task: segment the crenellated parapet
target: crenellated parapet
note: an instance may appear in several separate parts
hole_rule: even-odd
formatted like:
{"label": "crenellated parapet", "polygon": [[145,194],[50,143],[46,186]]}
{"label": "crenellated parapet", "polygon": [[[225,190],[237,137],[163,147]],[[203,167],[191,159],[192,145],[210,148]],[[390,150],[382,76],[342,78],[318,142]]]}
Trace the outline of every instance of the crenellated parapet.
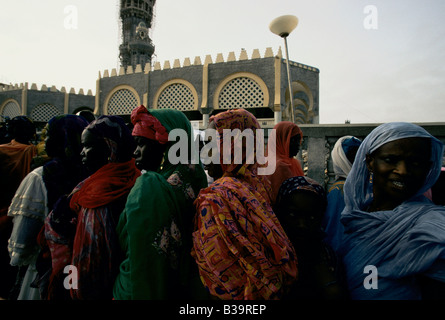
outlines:
{"label": "crenellated parapet", "polygon": [[4,92],[20,90],[30,90],[44,92],[51,92],[56,93],[58,92],[79,95],[93,96],[93,93],[91,89],[88,89],[85,95],[85,89],[81,88],[77,91],[73,88],[68,91],[63,85],[59,90],[55,85],[49,86],[43,83],[39,88],[36,83],[32,83],[30,87],[26,81],[26,83],[16,84],[4,85],[0,85],[0,92]]}
{"label": "crenellated parapet", "polygon": [[[147,74],[152,71],[157,71],[173,69],[186,68],[192,66],[198,66],[214,64],[227,63],[241,61],[245,61],[268,58],[276,58],[283,59],[284,64],[286,60],[282,56],[281,46],[275,54],[272,49],[268,46],[262,55],[259,49],[254,49],[250,55],[248,54],[247,50],[243,49],[237,54],[233,51],[229,52],[225,57],[222,53],[218,53],[214,58],[209,54],[202,59],[199,55],[193,58],[187,57],[181,62],[180,58],[172,61],[167,60],[162,63],[160,61],[156,61],[152,64],[148,63],[144,66],[138,64],[134,70],[132,66],[125,67],[121,67],[118,69],[114,68],[110,70],[104,70],[103,74],[99,73],[99,78],[104,78],[121,76],[133,74],[140,74],[144,73]],[[319,73],[319,69],[296,62],[290,61],[290,65],[295,67]]]}
{"label": "crenellated parapet", "polygon": [[21,90],[28,87],[28,83],[22,83],[20,84],[8,84],[10,85],[4,84],[0,84],[0,92],[5,92],[10,91]]}

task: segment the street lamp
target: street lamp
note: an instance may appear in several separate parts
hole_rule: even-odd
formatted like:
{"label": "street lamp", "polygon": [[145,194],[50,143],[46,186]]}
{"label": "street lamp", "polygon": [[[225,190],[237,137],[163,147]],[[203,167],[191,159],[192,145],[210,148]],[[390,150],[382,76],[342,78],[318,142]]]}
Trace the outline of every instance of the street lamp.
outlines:
{"label": "street lamp", "polygon": [[295,122],[292,91],[290,73],[289,58],[287,42],[287,37],[297,26],[299,21],[297,17],[292,15],[284,15],[274,19],[269,25],[269,28],[271,32],[278,35],[283,38],[284,38],[286,55],[287,67],[287,71],[289,91],[289,95],[291,111],[291,119],[293,123]]}

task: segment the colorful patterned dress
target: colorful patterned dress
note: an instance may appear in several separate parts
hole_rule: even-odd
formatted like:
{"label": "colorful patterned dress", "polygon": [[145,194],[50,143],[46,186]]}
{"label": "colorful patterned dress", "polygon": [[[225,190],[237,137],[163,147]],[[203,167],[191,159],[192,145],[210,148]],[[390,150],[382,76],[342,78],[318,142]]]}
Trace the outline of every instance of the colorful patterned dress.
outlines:
{"label": "colorful patterned dress", "polygon": [[[260,299],[279,299],[285,294],[297,277],[297,259],[294,248],[273,211],[270,203],[271,187],[266,177],[257,175],[258,163],[250,164],[246,161],[248,154],[243,160],[243,164],[223,163],[221,154],[221,161],[224,175],[207,188],[201,191],[195,203],[197,211],[193,236],[193,246],[192,253],[199,268],[201,279],[212,295],[221,299],[245,300]],[[221,137],[225,129],[260,129],[259,124],[252,114],[241,108],[221,113],[212,118]],[[219,142],[222,150],[223,137]],[[232,151],[236,142],[233,140]]]}

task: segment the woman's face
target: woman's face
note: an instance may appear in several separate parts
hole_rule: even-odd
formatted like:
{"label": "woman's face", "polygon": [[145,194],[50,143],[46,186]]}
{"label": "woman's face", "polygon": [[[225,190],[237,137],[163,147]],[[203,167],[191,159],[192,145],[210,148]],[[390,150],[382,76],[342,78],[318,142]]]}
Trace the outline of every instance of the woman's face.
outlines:
{"label": "woman's face", "polygon": [[324,203],[318,195],[312,192],[304,191],[296,191],[285,197],[278,206],[277,213],[278,218],[290,238],[292,239],[294,246],[298,246],[302,244],[307,244],[307,240],[319,236],[318,232],[321,227],[321,220],[324,214]]}
{"label": "woman's face", "polygon": [[384,206],[379,210],[391,210],[414,195],[423,185],[431,166],[430,158],[431,150],[430,140],[421,138],[406,138],[387,143],[379,148],[371,155],[367,155],[366,161],[369,171],[373,173],[373,183],[374,201],[375,205]]}
{"label": "woman's face", "polygon": [[300,142],[301,138],[299,134],[298,134],[296,135],[295,135],[290,138],[289,151],[289,157],[293,157],[297,155],[300,149]]}
{"label": "woman's face", "polygon": [[161,165],[165,150],[165,146],[154,140],[149,139],[145,137],[139,136],[134,137],[137,145],[134,154],[135,162],[137,167],[141,170],[152,171],[157,171]]}
{"label": "woman's face", "polygon": [[91,174],[95,172],[103,166],[108,163],[108,158],[110,155],[110,151],[104,139],[100,138],[89,130],[85,129],[82,133],[81,138],[81,143],[83,148],[80,154],[81,156],[83,165],[85,165]]}

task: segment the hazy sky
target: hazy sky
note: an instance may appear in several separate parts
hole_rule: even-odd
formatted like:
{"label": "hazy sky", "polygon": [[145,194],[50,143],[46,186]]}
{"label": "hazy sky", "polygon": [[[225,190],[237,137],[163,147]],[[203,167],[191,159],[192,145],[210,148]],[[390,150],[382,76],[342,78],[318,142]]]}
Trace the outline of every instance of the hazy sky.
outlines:
{"label": "hazy sky", "polygon": [[[346,120],[356,123],[375,123],[393,121],[429,122],[445,121],[445,0],[213,0],[158,0],[154,10],[156,14],[151,35],[155,48],[154,62],[178,59],[183,62],[186,57],[200,56],[203,62],[208,53],[215,59],[219,52],[226,58],[232,50],[238,57],[241,49],[245,48],[250,56],[254,49],[259,49],[262,55],[269,46],[276,53],[281,45],[284,54],[284,41],[269,31],[268,25],[274,18],[286,14],[296,15],[299,19],[299,25],[288,38],[290,60],[320,68],[320,123],[342,123]],[[24,83],[61,87],[94,91],[99,72],[119,67],[118,48],[120,41],[118,18],[118,0],[0,0],[0,83]]]}

